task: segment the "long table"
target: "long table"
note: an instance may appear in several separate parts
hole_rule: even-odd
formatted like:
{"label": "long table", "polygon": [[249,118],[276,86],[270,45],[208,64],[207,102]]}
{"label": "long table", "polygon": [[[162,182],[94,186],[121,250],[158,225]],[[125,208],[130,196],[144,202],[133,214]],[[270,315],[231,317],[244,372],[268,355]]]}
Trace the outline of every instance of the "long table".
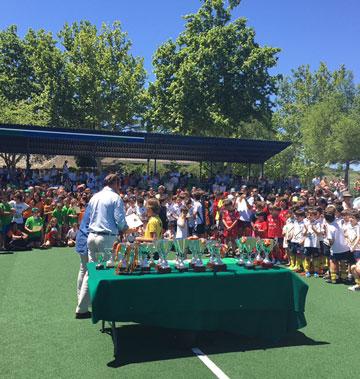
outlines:
{"label": "long table", "polygon": [[229,270],[225,272],[209,272],[199,273],[193,272],[179,273],[173,267],[173,272],[168,274],[153,273],[141,275],[115,275],[114,269],[98,270],[93,262],[88,265],[89,277],[89,287],[92,304],[92,322],[96,323],[101,320],[111,322],[115,332],[115,322],[133,322],[162,327],[198,331],[227,331],[247,336],[277,340],[289,332],[305,327],[306,323],[304,314],[306,297],[308,286],[299,276],[285,268],[262,269],[248,270],[237,265],[233,258],[223,259]]}

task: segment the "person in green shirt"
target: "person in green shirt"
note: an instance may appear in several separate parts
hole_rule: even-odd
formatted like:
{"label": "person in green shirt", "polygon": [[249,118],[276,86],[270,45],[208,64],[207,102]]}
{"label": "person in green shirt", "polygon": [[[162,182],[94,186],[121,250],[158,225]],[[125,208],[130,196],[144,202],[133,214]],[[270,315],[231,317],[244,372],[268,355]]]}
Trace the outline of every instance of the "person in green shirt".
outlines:
{"label": "person in green shirt", "polygon": [[41,245],[43,235],[44,221],[40,216],[40,210],[37,208],[33,208],[32,211],[32,216],[29,217],[26,221],[25,226],[25,230],[29,235],[29,240],[32,246],[33,247],[37,247],[38,249]]}
{"label": "person in green shirt", "polygon": [[0,194],[0,249],[2,250],[4,247],[6,233],[8,232],[12,219],[14,211],[12,209],[11,205],[6,200],[5,196],[1,191]]}
{"label": "person in green shirt", "polygon": [[62,202],[61,204],[60,202],[56,204],[56,208],[55,209],[52,213],[52,216],[57,219],[57,225],[61,228],[64,223],[64,216],[62,211],[63,205],[62,207]]}
{"label": "person in green shirt", "polygon": [[72,227],[73,225],[78,223],[78,212],[77,201],[76,199],[72,199],[69,207],[68,210],[67,214],[69,227]]}

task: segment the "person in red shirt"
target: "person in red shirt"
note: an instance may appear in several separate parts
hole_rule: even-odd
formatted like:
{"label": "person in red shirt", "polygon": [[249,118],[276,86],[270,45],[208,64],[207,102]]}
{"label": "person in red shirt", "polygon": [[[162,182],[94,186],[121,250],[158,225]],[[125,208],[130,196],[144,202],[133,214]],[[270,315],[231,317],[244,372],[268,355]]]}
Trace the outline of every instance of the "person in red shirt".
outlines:
{"label": "person in red shirt", "polygon": [[285,260],[285,252],[283,248],[283,237],[282,232],[284,224],[284,220],[280,216],[281,212],[281,208],[275,206],[270,209],[270,214],[267,219],[268,223],[268,238],[275,239],[277,242],[272,252],[273,258],[279,263]]}
{"label": "person in red shirt", "polygon": [[239,212],[235,210],[232,200],[226,199],[223,204],[222,221],[224,226],[224,230],[223,235],[224,233],[225,242],[228,246],[232,248],[232,252],[234,253],[236,249],[236,245],[235,241],[238,236],[239,232],[239,223],[238,225],[239,217]]}
{"label": "person in red shirt", "polygon": [[286,198],[281,198],[279,201],[280,212],[279,216],[282,220],[284,224],[285,223],[287,219],[287,215],[289,211],[288,208],[288,202]]}
{"label": "person in red shirt", "polygon": [[254,231],[255,237],[259,237],[263,239],[266,238],[268,238],[268,224],[266,220],[266,213],[264,212],[259,212],[257,213],[256,214],[256,220],[253,227],[254,229]]}

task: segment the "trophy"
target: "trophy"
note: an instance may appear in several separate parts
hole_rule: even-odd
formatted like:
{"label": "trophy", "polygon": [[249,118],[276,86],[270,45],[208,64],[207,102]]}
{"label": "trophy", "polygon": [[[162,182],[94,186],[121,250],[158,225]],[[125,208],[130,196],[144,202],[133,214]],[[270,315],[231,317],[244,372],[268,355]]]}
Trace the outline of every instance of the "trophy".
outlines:
{"label": "trophy", "polygon": [[270,239],[264,239],[262,242],[263,249],[265,256],[265,257],[262,262],[262,267],[267,268],[271,268],[273,267],[273,263],[272,262],[269,258],[270,253],[273,247],[273,241]]}
{"label": "trophy", "polygon": [[150,247],[148,244],[144,243],[139,245],[139,260],[140,270],[143,272],[150,272],[151,267],[148,258],[150,251]]}
{"label": "trophy", "polygon": [[[138,265],[138,252],[139,254],[138,244],[126,244],[125,247],[125,251],[123,256],[120,261],[116,270],[116,274],[121,275],[133,274],[135,271]],[[125,244],[121,244],[119,245],[123,245]]]}
{"label": "trophy", "polygon": [[176,261],[175,268],[181,272],[189,271],[185,264],[184,260],[186,259],[186,255],[185,251],[187,247],[187,240],[185,239],[176,239],[175,238],[174,243],[176,254]]}
{"label": "trophy", "polygon": [[160,273],[170,273],[171,269],[167,260],[167,257],[171,249],[173,242],[172,240],[164,240],[166,239],[157,241],[157,245],[159,252],[159,260],[156,266],[156,270]]}
{"label": "trophy", "polygon": [[97,262],[96,266],[96,270],[104,270],[105,268],[104,264],[106,264],[104,258],[104,254],[103,252],[99,253],[101,252],[97,253],[96,254],[96,262]]}
{"label": "trophy", "polygon": [[202,254],[203,254],[206,247],[206,240],[202,239],[189,239],[188,241],[189,249],[191,250],[193,257],[192,261],[190,265],[196,273],[197,272],[202,272],[206,271],[206,267],[203,262],[202,259]]}
{"label": "trophy", "polygon": [[261,253],[263,248],[262,241],[259,237],[256,241],[256,247],[255,245],[256,253],[257,253],[254,261],[254,265],[261,266],[263,261],[263,259]]}
{"label": "trophy", "polygon": [[210,252],[210,259],[207,266],[210,269],[214,271],[226,271],[227,267],[225,263],[222,260],[221,255],[221,251],[223,247],[220,243],[207,243],[206,245],[208,248]]}
{"label": "trophy", "polygon": [[125,258],[127,248],[131,246],[125,243],[119,243],[116,248],[115,258],[116,270],[116,274],[118,274],[125,271],[127,267],[126,256]]}
{"label": "trophy", "polygon": [[240,266],[244,266],[245,264],[245,255],[248,254],[248,247],[246,243],[247,241],[247,237],[243,236],[241,239],[237,239],[236,242],[237,245],[239,250],[239,257],[237,261],[237,264]]}

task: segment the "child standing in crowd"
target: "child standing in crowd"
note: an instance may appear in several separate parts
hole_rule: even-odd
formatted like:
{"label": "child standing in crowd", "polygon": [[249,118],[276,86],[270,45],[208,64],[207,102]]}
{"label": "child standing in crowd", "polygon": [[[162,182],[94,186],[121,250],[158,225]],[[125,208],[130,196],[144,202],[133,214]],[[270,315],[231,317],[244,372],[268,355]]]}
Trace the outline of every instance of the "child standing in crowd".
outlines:
{"label": "child standing in crowd", "polygon": [[239,220],[239,213],[235,210],[233,202],[229,199],[225,199],[223,204],[224,212],[223,210],[222,220],[224,227],[223,233],[226,245],[231,248],[234,256],[236,249],[236,245],[235,241],[238,236],[239,232],[239,226],[238,228]]}
{"label": "child standing in crowd", "polygon": [[321,226],[320,222],[317,219],[317,211],[314,209],[309,209],[307,214],[307,218],[304,223],[305,227],[304,234],[304,259],[303,264],[305,272],[306,278],[311,276],[310,268],[312,262],[314,273],[314,277],[319,277],[320,265],[320,244],[319,237],[322,233]]}
{"label": "child standing in crowd", "polygon": [[305,216],[305,212],[302,210],[295,210],[295,219],[292,237],[291,242],[291,260],[294,264],[290,266],[292,270],[297,272],[301,272],[303,267],[302,266],[303,257],[304,249],[304,242],[305,226],[304,222]]}
{"label": "child standing in crowd", "polygon": [[71,228],[68,231],[66,236],[66,240],[67,246],[72,247],[74,248],[77,235],[79,228],[78,229],[78,224],[74,223],[73,223]]}
{"label": "child standing in crowd", "polygon": [[268,222],[267,224],[266,218],[267,216],[265,212],[260,212],[256,213],[256,220],[253,226],[254,231],[254,235],[255,237],[264,238],[268,238]]}
{"label": "child standing in crowd", "polygon": [[268,227],[268,238],[273,239],[277,242],[274,247],[272,253],[274,261],[275,259],[276,264],[280,264],[281,262],[285,260],[285,254],[283,244],[283,238],[282,234],[284,225],[284,221],[280,216],[281,208],[277,206],[272,206],[269,210],[270,214],[267,219]]}
{"label": "child standing in crowd", "polygon": [[348,245],[346,243],[344,233],[337,220],[336,219],[334,210],[331,208],[325,210],[324,218],[327,223],[326,227],[327,231],[327,235],[326,237],[330,247],[330,277],[327,281],[328,283],[335,284],[346,280],[347,276],[346,267],[347,269],[347,261],[350,257]]}

